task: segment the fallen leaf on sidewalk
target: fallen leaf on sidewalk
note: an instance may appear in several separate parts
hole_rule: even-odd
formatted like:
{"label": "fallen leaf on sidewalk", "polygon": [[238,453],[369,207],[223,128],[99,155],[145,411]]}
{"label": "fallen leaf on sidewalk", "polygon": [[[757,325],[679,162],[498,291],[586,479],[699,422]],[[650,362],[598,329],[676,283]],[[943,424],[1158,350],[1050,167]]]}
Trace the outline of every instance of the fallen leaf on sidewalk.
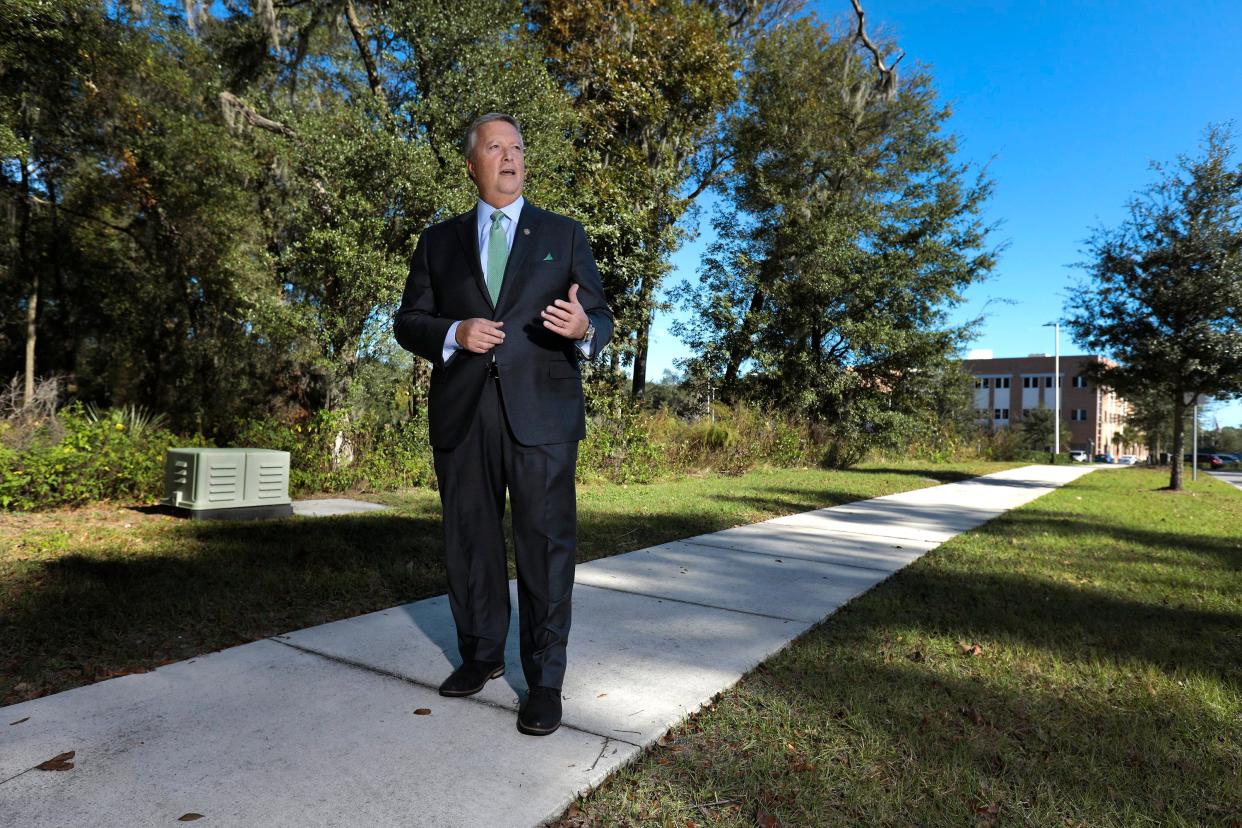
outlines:
{"label": "fallen leaf on sidewalk", "polygon": [[414,711],[415,715],[425,716],[427,715],[431,715],[431,709],[427,708],[419,708]]}
{"label": "fallen leaf on sidewalk", "polygon": [[74,768],[74,763],[68,760],[74,759],[75,751],[69,751],[60,754],[36,766],[37,769],[47,771],[62,771]]}
{"label": "fallen leaf on sidewalk", "polygon": [[17,725],[22,723],[28,721],[30,717],[28,716],[13,722],[9,722],[10,726]]}
{"label": "fallen leaf on sidewalk", "polygon": [[188,822],[189,821],[196,821],[205,817],[201,814],[193,812],[189,812],[178,818],[178,821]]}

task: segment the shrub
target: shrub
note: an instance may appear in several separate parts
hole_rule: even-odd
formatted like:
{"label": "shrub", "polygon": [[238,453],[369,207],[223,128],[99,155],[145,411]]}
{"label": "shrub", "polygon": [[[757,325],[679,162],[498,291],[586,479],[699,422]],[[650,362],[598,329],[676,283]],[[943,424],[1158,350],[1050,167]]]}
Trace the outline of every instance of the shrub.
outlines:
{"label": "shrub", "polygon": [[136,430],[132,426],[132,412],[116,410],[89,415],[81,405],[75,403],[46,419],[33,424],[22,436],[22,449],[6,445],[0,452],[0,508],[26,510],[78,504],[107,499],[135,499],[148,502],[162,495],[164,455],[169,447],[206,444],[201,438],[187,440],[153,424]]}
{"label": "shrub", "polygon": [[618,390],[613,393],[595,395],[592,405],[595,414],[588,421],[586,438],[579,447],[578,478],[583,479],[602,478],[622,483],[635,482],[649,482],[669,470],[662,451],[653,439],[650,424],[651,416],[629,402],[623,391]]}
{"label": "shrub", "polygon": [[319,411],[303,423],[287,423],[271,418],[244,421],[233,425],[234,445],[282,450],[290,452],[290,490],[296,494],[351,491],[380,491],[413,486],[432,486],[435,479],[425,417],[418,417],[399,423],[377,423],[352,420],[348,410]]}
{"label": "shrub", "polygon": [[711,470],[727,474],[740,474],[761,465],[790,466],[812,463],[816,453],[807,428],[799,422],[765,414],[757,408],[745,405],[729,406],[714,404],[709,415],[693,420],[682,419],[663,408],[653,412],[634,405],[622,394],[617,394],[605,408],[597,397],[595,414],[588,422],[587,437],[579,451],[579,477],[585,479],[603,478],[617,482],[645,482],[664,474]]}

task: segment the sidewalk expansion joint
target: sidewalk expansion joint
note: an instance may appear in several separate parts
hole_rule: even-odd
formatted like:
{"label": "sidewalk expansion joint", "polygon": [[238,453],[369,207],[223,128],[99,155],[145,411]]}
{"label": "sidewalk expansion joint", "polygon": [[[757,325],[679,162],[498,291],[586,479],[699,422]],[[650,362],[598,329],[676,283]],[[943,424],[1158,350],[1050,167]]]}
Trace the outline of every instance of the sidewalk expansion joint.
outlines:
{"label": "sidewalk expansion joint", "polygon": [[600,589],[652,599],[696,606],[728,612],[742,614],[795,623],[806,623],[805,620],[745,610],[737,609],[683,599],[669,597],[609,586],[604,586],[596,584],[576,583],[574,588],[591,588]]}
{"label": "sidewalk expansion joint", "polygon": [[[306,654],[316,656],[341,665],[404,682],[425,689],[438,692],[438,686],[392,671],[380,668],[340,656],[323,652],[271,636],[269,640]],[[466,701],[510,714],[516,713],[514,709],[506,705],[475,696],[453,699],[453,701]],[[607,740],[623,742],[639,747],[637,743],[632,742],[582,727],[563,722],[560,727]]]}
{"label": "sidewalk expansion joint", "polygon": [[771,553],[750,549],[743,549],[700,541],[693,539],[687,539],[681,542],[705,547],[761,556],[781,560],[793,560],[829,566],[843,567],[887,574],[892,574],[894,570],[858,564],[804,557],[797,555]]}

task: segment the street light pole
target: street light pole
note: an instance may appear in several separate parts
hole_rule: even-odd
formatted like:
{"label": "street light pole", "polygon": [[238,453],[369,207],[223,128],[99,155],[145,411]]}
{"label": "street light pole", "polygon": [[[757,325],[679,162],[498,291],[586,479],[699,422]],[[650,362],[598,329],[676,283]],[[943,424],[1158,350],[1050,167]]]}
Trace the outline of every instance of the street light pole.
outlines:
{"label": "street light pole", "polygon": [[1059,365],[1059,322],[1045,323],[1042,327],[1054,327],[1055,346],[1054,367],[1054,419],[1053,423],[1054,451],[1054,463],[1060,452],[1059,432],[1061,411],[1061,383]]}
{"label": "street light pole", "polygon": [[1198,455],[1199,409],[1198,404],[1198,397],[1196,396],[1193,409],[1192,450],[1192,481],[1197,481]]}

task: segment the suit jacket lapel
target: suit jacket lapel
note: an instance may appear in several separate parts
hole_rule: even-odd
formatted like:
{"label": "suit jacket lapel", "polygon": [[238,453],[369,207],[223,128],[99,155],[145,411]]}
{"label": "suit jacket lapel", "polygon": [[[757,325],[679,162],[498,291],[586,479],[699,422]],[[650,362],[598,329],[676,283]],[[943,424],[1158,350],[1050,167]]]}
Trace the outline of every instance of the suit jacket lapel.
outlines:
{"label": "suit jacket lapel", "polygon": [[[457,228],[459,238],[463,247],[470,274],[476,286],[479,290],[485,302],[494,309],[481,266],[477,234],[477,207],[459,217]],[[523,209],[522,213],[523,217],[527,211]]]}
{"label": "suit jacket lapel", "polygon": [[505,273],[496,307],[503,307],[507,298],[513,291],[518,289],[514,284],[529,250],[532,247],[543,212],[528,202],[524,204],[520,213],[514,239],[505,268]]}

